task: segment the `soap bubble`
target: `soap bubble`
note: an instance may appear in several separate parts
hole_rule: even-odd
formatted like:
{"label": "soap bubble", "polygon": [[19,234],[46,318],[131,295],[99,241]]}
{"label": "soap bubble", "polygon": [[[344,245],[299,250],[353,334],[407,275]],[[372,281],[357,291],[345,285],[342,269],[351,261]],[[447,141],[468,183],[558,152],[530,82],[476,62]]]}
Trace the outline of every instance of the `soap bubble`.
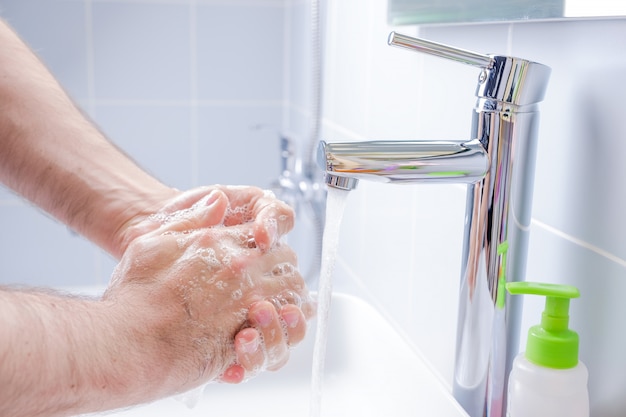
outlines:
{"label": "soap bubble", "polygon": [[232,254],[228,253],[229,254],[224,255],[222,259],[222,262],[225,266],[230,267],[232,266]]}
{"label": "soap bubble", "polygon": [[233,313],[238,322],[242,322],[246,321],[248,314],[248,309],[246,308],[242,308],[240,309],[234,313]]}
{"label": "soap bubble", "polygon": [[288,262],[284,262],[276,265],[274,267],[271,271],[270,274],[274,277],[294,276],[296,269],[292,264]]}
{"label": "soap bubble", "polygon": [[206,386],[206,384],[175,396],[175,399],[181,402],[186,405],[190,409],[195,408],[199,402],[202,395]]}
{"label": "soap bubble", "polygon": [[288,304],[292,304],[300,308],[302,305],[302,299],[300,295],[293,291],[289,290],[284,290],[277,295],[266,299],[273,304],[278,312],[284,305]]}
{"label": "soap bubble", "polygon": [[239,224],[248,223],[254,220],[254,218],[248,204],[243,204],[245,205],[234,207],[228,207],[225,214],[224,223],[226,225]]}
{"label": "soap bubble", "polygon": [[212,248],[199,248],[196,253],[204,262],[207,266],[210,272],[218,270],[222,268],[222,264],[217,258],[216,251]]}

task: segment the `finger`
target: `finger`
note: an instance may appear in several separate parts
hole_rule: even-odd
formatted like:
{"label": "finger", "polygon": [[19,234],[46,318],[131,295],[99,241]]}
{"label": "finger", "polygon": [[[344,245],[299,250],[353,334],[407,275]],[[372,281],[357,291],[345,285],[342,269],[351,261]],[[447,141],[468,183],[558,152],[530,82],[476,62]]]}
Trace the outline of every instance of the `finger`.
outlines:
{"label": "finger", "polygon": [[306,319],[307,321],[317,315],[317,305],[315,301],[310,297],[307,297],[306,301],[303,301],[303,302],[300,308],[304,315]]}
{"label": "finger", "polygon": [[218,187],[212,186],[206,186],[202,187],[198,187],[181,193],[162,208],[160,212],[165,214],[169,214],[192,207],[192,206],[215,190]]}
{"label": "finger", "polygon": [[294,225],[294,211],[289,205],[277,199],[271,191],[253,187],[241,187],[230,186],[221,188],[226,194],[230,202],[230,209],[224,224],[228,226],[250,222],[254,222],[254,236],[258,246],[264,251],[269,250],[282,236],[290,231]]}
{"label": "finger", "polygon": [[219,379],[221,382],[235,384],[243,382],[245,377],[245,371],[243,367],[239,364],[235,364],[227,368],[225,372],[221,375]]}
{"label": "finger", "polygon": [[254,231],[257,244],[261,250],[266,251],[275,246],[281,237],[289,232],[293,228],[295,220],[295,215],[293,209],[285,203],[272,197],[268,196],[263,198],[257,202]]}
{"label": "finger", "polygon": [[295,305],[291,304],[287,304],[280,309],[280,316],[285,325],[284,328],[287,334],[288,342],[289,346],[294,346],[301,342],[304,338],[306,333],[306,319],[302,310]]}
{"label": "finger", "polygon": [[275,370],[283,366],[289,358],[289,350],[281,321],[276,310],[272,304],[266,301],[261,301],[252,305],[249,312],[249,321],[252,326],[257,328],[262,334],[265,351],[265,363],[268,370]]}
{"label": "finger", "polygon": [[235,349],[237,361],[245,370],[247,375],[251,376],[256,374],[263,369],[265,362],[265,355],[262,346],[261,334],[255,328],[245,328],[238,333],[235,337]]}
{"label": "finger", "polygon": [[[236,272],[250,277],[256,287],[250,295],[262,297],[258,299],[246,299],[251,303],[267,297],[274,297],[288,290],[292,291],[300,297],[308,296],[305,282],[297,268],[297,257],[294,251],[286,245],[279,245],[274,250],[264,253],[258,250],[248,250],[246,246],[237,243],[239,251],[233,252],[229,260],[230,271]],[[215,239],[215,234],[211,235],[208,230],[205,234],[207,239]],[[241,240],[233,237],[230,241],[237,242]],[[199,240],[201,245],[205,240]]]}
{"label": "finger", "polygon": [[228,205],[228,200],[225,194],[218,190],[214,190],[188,209],[176,211],[162,218],[162,225],[159,230],[160,233],[171,232],[184,232],[218,225],[222,224]]}
{"label": "finger", "polygon": [[197,221],[196,228],[210,227],[222,224],[228,207],[228,198],[221,190],[214,190],[206,197],[200,200],[192,206],[192,210],[196,211],[195,221]]}

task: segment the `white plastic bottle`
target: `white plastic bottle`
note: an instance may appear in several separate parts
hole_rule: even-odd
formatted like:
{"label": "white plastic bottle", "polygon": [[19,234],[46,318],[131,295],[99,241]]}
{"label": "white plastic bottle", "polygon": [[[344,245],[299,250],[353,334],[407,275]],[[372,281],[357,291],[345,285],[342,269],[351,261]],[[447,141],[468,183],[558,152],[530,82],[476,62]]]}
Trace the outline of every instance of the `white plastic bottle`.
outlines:
{"label": "white plastic bottle", "polygon": [[579,296],[578,289],[571,286],[522,282],[507,283],[507,290],[512,294],[530,294],[546,296],[546,302],[540,325],[529,328],[526,350],[515,358],[509,378],[507,409],[507,417],[589,417],[589,401],[587,384],[588,374],[586,366],[578,360],[579,339],[577,333],[569,329],[569,300]]}

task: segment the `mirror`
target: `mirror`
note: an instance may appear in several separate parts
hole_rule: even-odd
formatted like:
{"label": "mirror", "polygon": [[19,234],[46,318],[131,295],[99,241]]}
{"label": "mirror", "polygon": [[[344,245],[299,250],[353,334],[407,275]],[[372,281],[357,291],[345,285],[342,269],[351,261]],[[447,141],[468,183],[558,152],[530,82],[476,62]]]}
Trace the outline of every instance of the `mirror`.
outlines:
{"label": "mirror", "polygon": [[621,16],[626,16],[626,1],[620,0],[468,0],[388,0],[388,20],[390,25],[429,24],[480,22],[499,22],[529,20],[574,18],[597,18]]}

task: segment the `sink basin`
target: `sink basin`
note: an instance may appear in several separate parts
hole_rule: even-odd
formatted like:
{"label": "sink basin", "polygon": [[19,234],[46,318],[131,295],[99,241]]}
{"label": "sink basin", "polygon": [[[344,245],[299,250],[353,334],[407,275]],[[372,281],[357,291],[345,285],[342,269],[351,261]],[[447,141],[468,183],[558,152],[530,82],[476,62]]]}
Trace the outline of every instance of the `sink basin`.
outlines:
{"label": "sink basin", "polygon": [[[432,372],[422,358],[417,354],[373,307],[359,298],[342,294],[333,295],[321,409],[323,416],[403,416],[436,415],[442,417],[452,417],[467,416],[442,383]],[[279,417],[309,416],[311,366],[315,331],[312,323],[305,341],[292,350],[290,362],[277,372],[266,372],[240,385],[211,384],[206,387],[195,407],[189,407],[177,399],[168,398],[146,405],[102,415],[123,417],[146,416],[154,417],[167,416],[183,417],[190,416],[216,416],[223,417],[253,415]]]}

